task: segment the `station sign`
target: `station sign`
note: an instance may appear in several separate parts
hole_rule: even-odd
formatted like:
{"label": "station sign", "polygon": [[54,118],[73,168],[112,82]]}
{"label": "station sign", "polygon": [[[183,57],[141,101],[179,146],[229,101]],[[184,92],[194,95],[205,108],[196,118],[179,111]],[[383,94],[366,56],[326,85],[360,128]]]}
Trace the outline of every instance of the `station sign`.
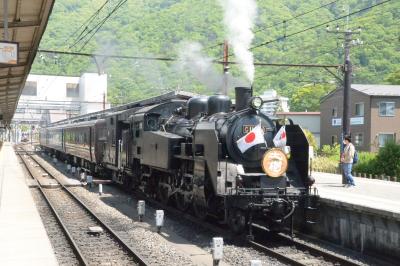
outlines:
{"label": "station sign", "polygon": [[0,64],[17,65],[18,63],[19,44],[15,42],[10,42],[0,41]]}
{"label": "station sign", "polygon": [[342,119],[340,118],[332,118],[332,126],[341,126],[342,124]]}
{"label": "station sign", "polygon": [[353,125],[363,125],[364,123],[364,117],[353,117],[351,118],[350,119],[350,124]]}

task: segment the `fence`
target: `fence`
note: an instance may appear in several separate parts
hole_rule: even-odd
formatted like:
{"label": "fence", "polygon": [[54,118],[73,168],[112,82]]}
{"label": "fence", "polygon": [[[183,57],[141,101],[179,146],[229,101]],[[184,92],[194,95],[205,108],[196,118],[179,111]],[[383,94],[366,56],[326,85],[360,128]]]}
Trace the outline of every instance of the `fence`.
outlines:
{"label": "fence", "polygon": [[[395,176],[381,175],[377,175],[369,174],[365,173],[353,172],[353,176],[356,177],[372,179],[376,179],[395,182],[400,181],[400,179],[399,178]],[[313,171],[320,172],[336,174],[341,174],[341,170],[339,166],[329,169],[324,168],[320,167],[315,167],[314,166]]]}

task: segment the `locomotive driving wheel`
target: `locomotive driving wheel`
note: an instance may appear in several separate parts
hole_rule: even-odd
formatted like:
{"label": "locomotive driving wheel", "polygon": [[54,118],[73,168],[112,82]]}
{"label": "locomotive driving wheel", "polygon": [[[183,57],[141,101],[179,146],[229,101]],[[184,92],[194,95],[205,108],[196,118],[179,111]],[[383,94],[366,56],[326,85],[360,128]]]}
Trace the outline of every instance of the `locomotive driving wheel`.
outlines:
{"label": "locomotive driving wheel", "polygon": [[236,234],[240,234],[243,233],[246,227],[246,217],[245,213],[241,210],[239,209],[232,209],[229,211],[228,222],[229,226],[232,231]]}
{"label": "locomotive driving wheel", "polygon": [[192,197],[191,193],[186,192],[180,193],[182,192],[176,192],[174,195],[176,206],[179,210],[184,212],[188,210],[190,206],[192,201]]}
{"label": "locomotive driving wheel", "polygon": [[197,217],[202,220],[205,220],[207,216],[207,207],[199,202],[198,201],[197,203],[195,199],[193,202],[193,209],[196,216]]}
{"label": "locomotive driving wheel", "polygon": [[157,192],[157,196],[161,203],[167,205],[169,200],[169,191],[168,186],[162,183],[159,183],[158,186]]}

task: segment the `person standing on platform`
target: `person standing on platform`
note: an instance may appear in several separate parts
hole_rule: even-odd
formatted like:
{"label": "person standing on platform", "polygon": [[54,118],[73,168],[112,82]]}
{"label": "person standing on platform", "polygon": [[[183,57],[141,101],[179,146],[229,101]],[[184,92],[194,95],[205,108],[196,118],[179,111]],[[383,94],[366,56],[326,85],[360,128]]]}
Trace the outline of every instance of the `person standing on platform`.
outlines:
{"label": "person standing on platform", "polygon": [[344,138],[343,142],[345,146],[343,152],[341,156],[341,160],[343,169],[344,176],[346,177],[347,182],[347,186],[355,186],[354,179],[351,173],[355,152],[355,148],[353,144],[351,142],[351,137],[347,135]]}

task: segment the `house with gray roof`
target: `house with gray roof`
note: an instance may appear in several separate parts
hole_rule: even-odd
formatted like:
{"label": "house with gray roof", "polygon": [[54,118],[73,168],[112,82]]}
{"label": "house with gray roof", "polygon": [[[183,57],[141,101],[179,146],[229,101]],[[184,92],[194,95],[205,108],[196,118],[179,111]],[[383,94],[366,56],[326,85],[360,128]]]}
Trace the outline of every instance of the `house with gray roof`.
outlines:
{"label": "house with gray roof", "polygon": [[[392,140],[400,141],[400,85],[393,85],[353,84],[350,96],[350,130],[352,137],[352,141],[358,150],[371,151],[378,151],[387,141]],[[333,91],[321,99],[320,106],[321,116],[321,145],[333,144],[339,142],[341,138],[343,109],[343,89],[340,88]]]}

